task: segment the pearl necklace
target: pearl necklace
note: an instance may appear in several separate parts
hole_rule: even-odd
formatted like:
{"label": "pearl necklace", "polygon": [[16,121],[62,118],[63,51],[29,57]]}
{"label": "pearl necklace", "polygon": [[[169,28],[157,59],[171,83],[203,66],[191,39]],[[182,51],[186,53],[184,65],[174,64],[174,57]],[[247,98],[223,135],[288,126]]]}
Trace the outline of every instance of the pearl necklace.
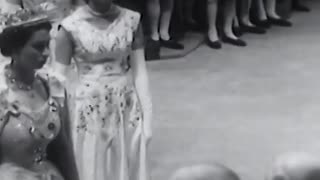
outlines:
{"label": "pearl necklace", "polygon": [[10,70],[7,66],[5,74],[9,81],[13,84],[15,84],[18,88],[22,90],[29,91],[32,89],[33,84],[31,85],[27,85],[24,83],[20,81],[17,81],[12,71],[13,70]]}

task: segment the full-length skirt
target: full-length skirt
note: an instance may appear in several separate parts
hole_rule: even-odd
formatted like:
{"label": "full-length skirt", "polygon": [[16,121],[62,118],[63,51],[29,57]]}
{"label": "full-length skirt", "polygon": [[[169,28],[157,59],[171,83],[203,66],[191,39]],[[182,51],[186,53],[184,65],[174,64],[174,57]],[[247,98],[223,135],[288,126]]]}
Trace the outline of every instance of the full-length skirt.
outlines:
{"label": "full-length skirt", "polygon": [[140,108],[140,104],[133,84],[127,76],[123,75],[113,75],[115,76],[95,77],[80,77],[81,81],[75,82],[74,90],[69,91],[69,100],[70,118],[72,118],[72,137],[76,160],[80,175],[80,180],[145,180],[149,179],[147,168],[146,147],[146,142],[143,130],[143,116]]}

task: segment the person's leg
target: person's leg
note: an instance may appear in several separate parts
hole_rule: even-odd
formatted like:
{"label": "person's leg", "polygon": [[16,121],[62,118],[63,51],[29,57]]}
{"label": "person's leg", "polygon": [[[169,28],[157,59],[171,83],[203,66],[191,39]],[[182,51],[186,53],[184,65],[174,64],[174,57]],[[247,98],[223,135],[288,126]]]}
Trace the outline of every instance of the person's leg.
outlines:
{"label": "person's leg", "polygon": [[216,24],[217,16],[218,4],[218,0],[207,0],[207,9],[208,23],[209,27],[208,28],[207,41],[207,45],[212,48],[215,49],[219,49],[221,48],[221,44],[219,41]]}
{"label": "person's leg", "polygon": [[201,28],[199,24],[195,19],[194,15],[194,11],[195,3],[198,1],[192,0],[182,0],[182,5],[184,10],[183,11],[183,16],[184,24],[186,28],[186,30],[201,31]]}
{"label": "person's leg", "polygon": [[305,12],[309,12],[310,10],[310,8],[304,5],[301,0],[293,0],[293,4],[291,5],[293,5],[293,9],[297,11]]}
{"label": "person's leg", "polygon": [[162,41],[162,45],[168,48],[177,49],[181,49],[185,48],[180,44],[171,39],[169,32],[169,31],[171,20],[174,4],[174,0],[160,0],[161,12],[160,23],[160,27],[159,31],[160,35],[160,40]]}
{"label": "person's leg", "polygon": [[266,10],[269,21],[273,24],[276,25],[289,27],[293,25],[292,24],[290,21],[283,19],[277,14],[276,9],[276,0],[266,0]]}
{"label": "person's leg", "polygon": [[268,19],[264,3],[264,0],[253,0],[253,6],[254,6],[251,12],[253,16],[252,21],[254,24],[260,27],[266,28],[270,28],[271,26],[270,21],[269,23]]}
{"label": "person's leg", "polygon": [[263,34],[267,32],[263,29],[255,26],[250,20],[250,11],[252,4],[252,0],[241,0],[240,14],[240,19],[241,29],[245,32],[255,33],[258,34]]}
{"label": "person's leg", "polygon": [[160,57],[160,46],[159,39],[160,41],[159,30],[160,10],[160,4],[159,0],[146,0],[146,19],[149,36],[146,47],[145,48],[145,52],[146,58],[147,60],[152,59],[159,59]]}
{"label": "person's leg", "polygon": [[233,22],[233,31],[236,36],[239,37],[243,35],[243,33],[241,29],[239,21],[237,16],[235,14]]}
{"label": "person's leg", "polygon": [[195,22],[193,15],[193,11],[195,2],[195,0],[184,0],[185,6],[184,10],[185,22],[188,24],[192,24],[192,25],[196,24],[196,20]]}
{"label": "person's leg", "polygon": [[240,26],[239,21],[237,17],[238,16],[234,16],[234,18],[233,23],[235,27],[239,27]]}
{"label": "person's leg", "polygon": [[160,27],[160,38],[163,40],[170,40],[169,30],[170,26],[173,9],[174,4],[174,0],[160,0],[161,2],[161,10]]}
{"label": "person's leg", "polygon": [[257,15],[259,21],[266,21],[267,19],[267,15],[264,4],[263,0],[254,0],[256,1]]}
{"label": "person's leg", "polygon": [[247,26],[253,26],[253,25],[250,20],[250,9],[252,2],[252,0],[241,0],[240,15],[240,23]]}
{"label": "person's leg", "polygon": [[266,10],[268,17],[276,19],[280,19],[280,17],[276,12],[276,0],[266,0]]}
{"label": "person's leg", "polygon": [[228,37],[233,39],[237,39],[237,38],[234,34],[232,29],[233,25],[234,18],[236,15],[236,0],[225,0],[223,8],[224,8],[223,15],[223,20],[224,18],[223,25],[223,33]]}
{"label": "person's leg", "polygon": [[158,41],[160,38],[159,33],[159,29],[160,11],[160,4],[159,0],[147,0],[146,3],[146,13],[148,18],[148,22],[150,31],[150,38],[155,41]]}
{"label": "person's leg", "polygon": [[236,0],[224,0],[223,5],[223,41],[234,45],[241,46],[246,46],[246,43],[235,35],[233,31],[233,25],[234,19],[236,15]]}

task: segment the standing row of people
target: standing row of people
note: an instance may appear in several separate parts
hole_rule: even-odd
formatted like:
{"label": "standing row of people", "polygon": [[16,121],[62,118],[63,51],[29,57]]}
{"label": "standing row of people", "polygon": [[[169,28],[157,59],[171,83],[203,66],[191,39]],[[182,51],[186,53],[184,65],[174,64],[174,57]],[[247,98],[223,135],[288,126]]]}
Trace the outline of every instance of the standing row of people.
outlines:
{"label": "standing row of people", "polygon": [[[293,24],[279,13],[277,6],[282,3],[292,4],[292,8],[297,11],[307,12],[311,10],[303,4],[301,0],[289,0],[280,2],[276,0],[242,0],[238,1],[234,0],[206,0],[206,9],[199,8],[198,11],[205,12],[207,17],[206,44],[213,49],[220,49],[222,46],[222,42],[228,43],[237,46],[246,46],[247,44],[245,40],[241,39],[241,35],[245,33],[265,34],[270,26],[276,26],[289,27]],[[175,31],[171,25],[175,25],[172,22],[174,11],[176,9],[184,13],[175,13],[182,17],[182,25],[186,28],[183,30],[201,30],[196,15],[202,14],[195,11],[196,4],[202,3],[200,1],[188,0],[177,3],[175,0],[148,0],[141,2],[145,10],[143,12],[145,18],[146,27],[148,38],[148,47],[150,50],[147,57],[154,58],[159,58],[159,48],[163,47],[180,50],[184,49],[184,45],[179,43],[179,39],[169,33]],[[180,6],[178,7],[174,7],[174,5]],[[158,49],[154,51],[151,49]]]}
{"label": "standing row of people", "polygon": [[[151,138],[152,104],[149,90],[148,79],[143,50],[144,44],[140,23],[140,14],[116,5],[110,0],[85,0],[80,6],[74,7],[71,0],[68,9],[58,1],[49,1],[55,7],[48,9],[48,1],[32,1],[26,0],[9,1],[3,0],[6,9],[1,12],[0,41],[1,57],[0,84],[0,101],[1,105],[0,114],[0,176],[6,180],[79,180],[104,180],[108,179],[119,180],[149,180],[149,171],[147,165],[147,147]],[[63,10],[68,14],[63,18],[53,17],[51,12]],[[52,60],[43,68],[47,58]],[[32,4],[25,6],[27,2]],[[61,13],[52,13],[57,15]]]}
{"label": "standing row of people", "polygon": [[[208,28],[207,35],[207,40],[206,42],[208,46],[214,49],[220,49],[222,46],[221,41],[234,45],[239,46],[246,46],[247,43],[239,37],[244,33],[266,34],[267,29],[274,25],[277,26],[289,27],[293,24],[288,20],[281,16],[277,10],[277,4],[280,3],[276,0],[242,0],[238,1],[232,0],[221,1],[215,0],[208,0],[207,3]],[[294,10],[307,12],[311,10],[305,6],[298,0],[293,0],[292,6]],[[220,18],[222,22],[222,27],[220,31],[217,27],[217,20]],[[221,7],[223,16],[219,16],[218,11]],[[195,3],[192,1],[188,1],[185,3]],[[192,7],[190,4],[186,7]]]}

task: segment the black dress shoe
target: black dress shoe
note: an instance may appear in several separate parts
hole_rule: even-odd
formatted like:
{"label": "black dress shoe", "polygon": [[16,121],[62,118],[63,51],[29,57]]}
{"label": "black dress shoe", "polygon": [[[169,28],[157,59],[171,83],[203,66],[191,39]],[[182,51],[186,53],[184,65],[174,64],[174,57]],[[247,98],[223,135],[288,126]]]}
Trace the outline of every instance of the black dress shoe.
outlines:
{"label": "black dress shoe", "polygon": [[237,46],[239,46],[243,47],[247,46],[247,43],[244,41],[240,39],[235,39],[225,36],[222,38],[223,42]]}
{"label": "black dress shoe", "polygon": [[262,28],[255,26],[241,25],[241,27],[242,31],[250,33],[259,34],[265,34],[266,32],[266,30]]}
{"label": "black dress shoe", "polygon": [[233,33],[238,37],[239,37],[243,35],[243,32],[240,27],[233,27]]}
{"label": "black dress shoe", "polygon": [[284,19],[279,18],[281,19],[272,18],[269,18],[269,22],[274,25],[276,25],[284,27],[291,27],[292,25],[293,24],[289,21]]}
{"label": "black dress shoe", "polygon": [[309,12],[312,10],[306,6],[305,6],[301,4],[295,4],[297,5],[293,5],[293,10],[301,12]]}
{"label": "black dress shoe", "polygon": [[161,42],[150,39],[148,39],[145,47],[145,54],[146,60],[153,60],[160,59],[160,43]]}
{"label": "black dress shoe", "polygon": [[160,43],[161,41],[161,46],[164,47],[171,49],[181,50],[184,49],[184,46],[176,41],[172,40],[173,39],[167,40],[162,40],[161,38]]}
{"label": "black dress shoe", "polygon": [[213,41],[211,41],[207,36],[206,41],[206,43],[210,48],[215,49],[221,49],[222,47],[222,45],[220,41],[219,40]]}
{"label": "black dress shoe", "polygon": [[271,27],[271,23],[267,20],[258,20],[253,22],[256,26],[264,28],[266,28],[266,29]]}

